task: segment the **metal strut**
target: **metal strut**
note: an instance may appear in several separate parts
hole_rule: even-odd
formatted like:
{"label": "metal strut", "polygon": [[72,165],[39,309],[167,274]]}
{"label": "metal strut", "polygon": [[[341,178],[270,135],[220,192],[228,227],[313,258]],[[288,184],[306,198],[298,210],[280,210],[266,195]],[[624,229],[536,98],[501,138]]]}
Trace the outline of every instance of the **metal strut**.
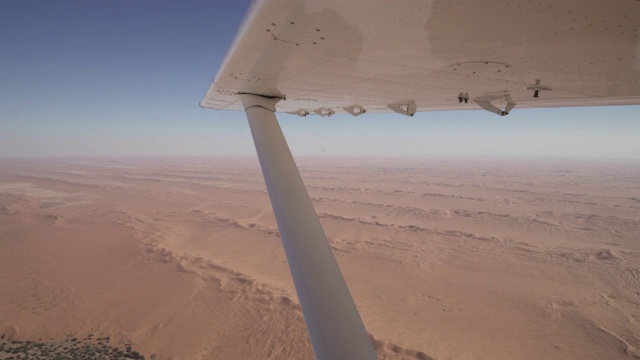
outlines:
{"label": "metal strut", "polygon": [[288,262],[315,354],[317,359],[378,359],[326,237],[275,115],[275,105],[280,99],[241,93],[240,97],[247,116],[271,202],[281,236]]}

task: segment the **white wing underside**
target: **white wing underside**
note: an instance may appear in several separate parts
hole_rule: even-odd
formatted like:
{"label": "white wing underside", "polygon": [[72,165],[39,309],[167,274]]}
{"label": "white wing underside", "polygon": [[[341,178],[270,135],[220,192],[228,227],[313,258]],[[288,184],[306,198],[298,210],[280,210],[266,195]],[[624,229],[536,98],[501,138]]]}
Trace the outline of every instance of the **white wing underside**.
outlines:
{"label": "white wing underside", "polygon": [[320,359],[376,359],[376,354],[337,264],[273,111],[327,116],[340,111],[357,115],[367,111],[382,112],[393,111],[410,115],[416,111],[466,109],[484,109],[504,115],[513,107],[538,107],[640,104],[640,45],[638,28],[640,23],[640,1],[630,0],[334,0],[262,0],[253,3],[212,85],[201,102],[201,107],[228,110],[246,110],[269,194],[315,354]]}
{"label": "white wing underside", "polygon": [[[335,1],[264,0],[253,3],[214,81],[200,104],[204,109],[243,110],[237,95],[243,93],[286,98],[277,105],[278,112],[331,114],[335,112],[391,111],[394,105],[415,103],[418,111],[476,109],[482,100],[495,101],[499,106],[501,100],[511,98],[519,108],[573,106],[640,104],[640,1],[625,0],[525,1],[515,0],[347,0]],[[469,94],[469,101],[460,103],[457,96],[460,92]],[[539,98],[532,97],[539,79]]]}

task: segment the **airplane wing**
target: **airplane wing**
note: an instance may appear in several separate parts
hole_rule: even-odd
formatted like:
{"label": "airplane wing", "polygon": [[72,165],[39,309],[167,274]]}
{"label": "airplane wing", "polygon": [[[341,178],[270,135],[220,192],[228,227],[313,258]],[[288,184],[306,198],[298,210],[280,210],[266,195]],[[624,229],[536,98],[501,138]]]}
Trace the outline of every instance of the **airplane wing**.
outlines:
{"label": "airplane wing", "polygon": [[328,116],[341,112],[356,116],[369,112],[394,112],[411,116],[417,111],[465,109],[482,109],[505,116],[515,107],[543,107],[640,104],[640,1],[625,0],[263,0],[253,3],[211,86],[200,103],[202,107],[223,110],[244,110],[247,116],[291,272],[315,354],[320,359],[375,359],[376,354],[317,216],[277,121],[275,111],[304,115]]}
{"label": "airplane wing", "polygon": [[284,98],[276,107],[279,112],[326,115],[343,112],[358,115],[366,111],[411,113],[416,111],[478,109],[488,102],[517,104],[518,108],[541,107],[640,104],[640,1],[624,0],[544,0],[532,2],[515,0],[341,0],[262,0],[253,3],[225,60],[200,105],[205,108],[228,110],[243,110],[237,94],[245,93]]}

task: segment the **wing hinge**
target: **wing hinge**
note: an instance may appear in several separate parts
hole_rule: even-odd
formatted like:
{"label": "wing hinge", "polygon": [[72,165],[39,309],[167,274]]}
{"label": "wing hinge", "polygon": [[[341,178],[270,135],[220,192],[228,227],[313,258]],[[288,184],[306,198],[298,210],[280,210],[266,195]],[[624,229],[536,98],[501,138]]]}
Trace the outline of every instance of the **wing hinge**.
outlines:
{"label": "wing hinge", "polygon": [[417,110],[417,106],[414,100],[409,100],[407,101],[403,101],[395,102],[391,104],[388,105],[388,108],[392,110],[397,113],[408,116],[413,117]]}
{"label": "wing hinge", "polygon": [[[499,115],[504,116],[508,115],[510,111],[514,108],[516,104],[508,93],[497,95],[486,95],[475,99],[475,101],[481,108],[485,110]],[[506,100],[506,106],[504,110],[501,109],[492,103],[493,101],[497,101],[500,100]]]}

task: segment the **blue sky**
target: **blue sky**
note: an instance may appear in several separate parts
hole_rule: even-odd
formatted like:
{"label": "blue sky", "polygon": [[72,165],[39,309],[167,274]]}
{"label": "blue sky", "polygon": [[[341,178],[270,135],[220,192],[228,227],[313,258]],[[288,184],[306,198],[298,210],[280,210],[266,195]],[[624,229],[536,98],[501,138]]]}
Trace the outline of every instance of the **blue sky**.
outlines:
{"label": "blue sky", "polygon": [[[254,148],[243,112],[223,112],[201,109],[198,105],[228,48],[248,5],[248,1],[184,1],[112,0],[58,1],[2,0],[0,4],[0,157],[27,156],[254,155]],[[623,158],[640,159],[640,106],[524,110],[516,108],[508,117],[501,118],[483,111],[425,112],[409,118],[393,114],[368,114],[357,118],[338,114],[332,118],[279,116],[294,155],[415,156],[502,156]]]}

